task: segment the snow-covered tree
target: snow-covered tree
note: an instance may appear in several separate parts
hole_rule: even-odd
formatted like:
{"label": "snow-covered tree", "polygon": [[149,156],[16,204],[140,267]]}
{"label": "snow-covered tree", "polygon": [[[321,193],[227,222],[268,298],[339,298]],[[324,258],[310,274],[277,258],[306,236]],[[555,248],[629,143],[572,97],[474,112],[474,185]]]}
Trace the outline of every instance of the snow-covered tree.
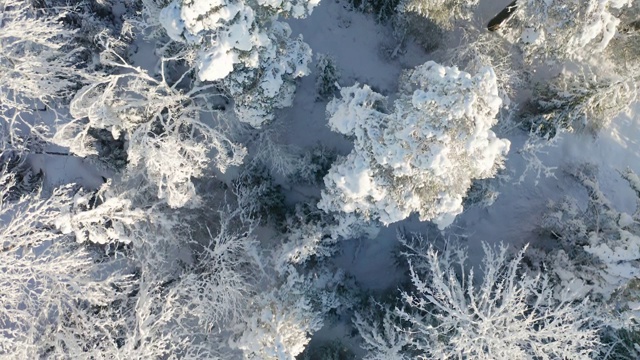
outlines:
{"label": "snow-covered tree", "polygon": [[499,91],[505,106],[509,106],[511,101],[515,96],[515,92],[523,86],[526,82],[526,75],[522,68],[523,64],[520,63],[520,59],[515,55],[515,46],[505,39],[486,32],[479,32],[473,29],[469,30],[462,29],[463,35],[460,45],[447,49],[445,52],[446,63],[450,66],[457,66],[466,72],[473,73],[478,73],[483,67],[490,67],[494,70]]}
{"label": "snow-covered tree", "polygon": [[[405,331],[400,327],[401,321],[397,313],[392,309],[381,308],[381,309],[369,309],[368,313],[355,312],[353,322],[358,334],[362,339],[361,347],[368,352],[363,358],[365,360],[408,360],[412,358],[409,353],[412,342],[412,338],[409,331]],[[378,307],[382,307],[384,305],[374,304]],[[378,315],[382,309],[382,317]]]}
{"label": "snow-covered tree", "polygon": [[[640,210],[633,214],[617,210],[603,193],[593,175],[581,170],[576,172],[575,176],[586,188],[590,197],[588,207],[584,210],[579,207],[576,200],[568,197],[557,203],[551,203],[549,213],[544,217],[543,226],[557,238],[560,249],[549,255],[547,261],[563,286],[573,288],[597,300],[603,317],[616,327],[628,325],[631,320],[637,322],[640,315],[640,292],[638,291],[640,271]],[[638,209],[640,209],[640,178],[629,169],[622,172],[622,177],[628,182],[638,198]]]}
{"label": "snow-covered tree", "polygon": [[[155,187],[158,198],[163,199],[172,207],[183,206],[197,198],[192,178],[201,176],[209,163],[209,153],[214,150],[214,165],[223,172],[230,166],[241,164],[246,150],[232,141],[224,131],[224,119],[208,108],[207,100],[213,85],[200,85],[184,91],[178,87],[182,78],[170,85],[165,77],[165,58],[161,63],[161,79],[156,79],[143,69],[128,64],[114,51],[107,49],[102,55],[102,63],[117,68],[120,72],[96,77],[92,84],[86,86],[77,93],[70,105],[73,120],[61,125],[53,140],[58,144],[69,146],[73,153],[83,156],[96,154],[93,138],[88,134],[92,128],[107,129],[118,139],[123,133],[127,141],[127,176],[132,178],[141,177],[147,179],[147,185]],[[190,70],[181,76],[186,77]]]}
{"label": "snow-covered tree", "polygon": [[542,61],[557,61],[567,59],[575,59],[580,60],[588,58],[594,54],[603,52],[617,33],[620,22],[618,14],[631,4],[633,0],[597,0],[575,1],[557,1],[519,0],[512,24],[516,24],[515,28],[504,30],[514,34],[521,42],[527,61],[531,62]]}
{"label": "snow-covered tree", "polygon": [[[524,359],[539,358],[580,359],[589,358],[598,347],[597,331],[589,324],[588,303],[586,299],[578,299],[565,291],[560,300],[555,297],[553,288],[545,275],[525,274],[520,267],[524,254],[524,249],[510,259],[506,246],[491,247],[483,244],[485,255],[481,266],[482,274],[476,274],[467,264],[467,250],[448,242],[443,251],[437,251],[419,238],[412,241],[402,239],[409,248],[408,258],[413,289],[402,292],[403,307],[394,309],[381,325],[360,321],[359,331],[364,332],[365,347],[373,352],[368,355],[370,359],[392,359],[384,356],[385,352],[398,353],[407,358],[430,359]],[[396,316],[405,323],[391,320]]]}
{"label": "snow-covered tree", "polygon": [[606,50],[606,54],[609,59],[618,66],[623,68],[628,67],[634,68],[637,72],[637,59],[640,54],[640,20],[637,19],[640,17],[640,2],[633,0],[629,7],[620,12],[619,16],[620,22],[616,36],[612,38],[610,43]]}
{"label": "snow-covered tree", "polygon": [[603,128],[606,128],[610,121],[622,111],[628,109],[638,96],[638,85],[640,81],[640,73],[619,75],[599,76],[590,71],[577,73],[563,73],[551,80],[538,84],[534,90],[530,113],[525,120],[532,130],[542,135],[550,135],[552,138],[559,129],[566,129],[596,134]]}
{"label": "snow-covered tree", "polygon": [[275,270],[281,273],[285,273],[291,264],[298,266],[308,264],[313,259],[317,260],[331,256],[339,250],[336,246],[339,235],[334,231],[335,221],[331,216],[318,209],[314,203],[306,204],[297,205],[293,213],[287,215],[283,228],[286,229],[284,241],[275,253]]}
{"label": "snow-covered tree", "polygon": [[5,357],[26,359],[46,357],[62,358],[76,350],[96,346],[91,342],[83,342],[83,338],[95,336],[104,341],[110,340],[102,330],[94,325],[97,318],[92,316],[94,309],[111,306],[114,302],[123,301],[132,285],[132,278],[124,272],[121,260],[103,259],[91,250],[78,244],[72,236],[65,235],[56,230],[56,222],[61,210],[71,202],[75,189],[74,185],[55,189],[48,197],[41,191],[25,195],[12,202],[7,196],[9,191],[15,184],[14,174],[3,171],[0,177],[0,237],[2,244],[0,250],[1,265],[0,278],[3,288],[1,297],[0,321],[2,325],[0,332],[0,351]]}
{"label": "snow-covered tree", "polygon": [[502,103],[498,93],[495,74],[487,67],[474,76],[454,68],[444,67],[430,61],[405,73],[401,80],[400,90],[392,113],[385,109],[385,97],[372,91],[369,87],[356,85],[341,90],[342,99],[335,99],[327,105],[331,129],[354,138],[354,149],[348,156],[338,159],[325,178],[325,188],[318,206],[328,212],[355,214],[364,219],[389,224],[406,218],[416,211],[422,220],[434,220],[442,230],[452,223],[456,215],[462,212],[462,200],[474,179],[492,178],[510,147],[509,140],[499,139],[490,129],[496,122],[495,118]]}
{"label": "snow-covered tree", "polygon": [[[71,95],[78,74],[74,68],[75,52],[66,47],[74,37],[74,31],[65,28],[61,19],[67,14],[51,15],[36,11],[30,7],[28,2],[17,0],[3,0],[0,4],[2,11],[2,31],[0,33],[0,85],[3,106],[9,106],[19,110],[25,106],[33,108]],[[22,104],[21,100],[31,101],[34,103]]]}
{"label": "snow-covered tree", "polygon": [[335,58],[329,55],[323,54],[318,54],[316,66],[316,98],[319,100],[324,100],[333,96],[339,88],[338,82],[340,79],[340,72],[337,66]]}
{"label": "snow-covered tree", "polygon": [[[33,9],[28,1],[16,0],[1,0],[0,8],[0,117],[7,125],[3,130],[9,134],[12,141],[17,146],[13,138],[18,137],[20,131],[26,131],[20,126],[26,124],[22,119],[23,114],[32,113],[69,98],[82,79],[83,73],[76,65],[77,58],[82,49],[70,45],[76,33],[65,27],[62,21],[67,12],[52,14]],[[34,126],[32,121],[26,123]]]}
{"label": "snow-covered tree", "polygon": [[417,43],[429,51],[433,50],[446,42],[446,33],[454,28],[455,24],[460,21],[469,21],[479,0],[399,0],[395,9],[396,13],[392,20],[395,37],[401,42],[392,52],[392,58],[396,55],[398,50],[402,47],[404,40],[409,36]]}
{"label": "snow-covered tree", "polygon": [[167,33],[173,40],[198,49],[195,63],[198,78],[203,81],[221,81],[223,86],[236,101],[236,112],[240,120],[248,123],[255,127],[259,127],[265,122],[273,119],[272,109],[290,106],[295,88],[295,79],[308,74],[309,70],[307,66],[311,59],[311,51],[308,45],[302,41],[302,36],[292,39],[290,25],[276,20],[278,16],[300,18],[308,16],[317,4],[318,0],[286,1],[266,1],[222,0],[208,3],[198,0],[181,1],[174,0],[160,12],[160,21]]}
{"label": "snow-covered tree", "polygon": [[400,0],[398,7],[401,13],[413,13],[428,19],[440,27],[447,29],[452,29],[456,21],[463,20],[470,20],[479,1],[480,0]]}
{"label": "snow-covered tree", "polygon": [[290,266],[282,283],[274,287],[271,291],[260,294],[254,299],[250,317],[246,321],[246,328],[238,338],[233,340],[232,346],[242,350],[246,359],[285,360],[295,360],[296,356],[303,352],[310,339],[311,335],[323,326],[323,319],[327,312],[338,307],[339,303],[334,293],[330,290],[340,278],[327,274],[321,274],[316,278],[302,275],[294,268]]}

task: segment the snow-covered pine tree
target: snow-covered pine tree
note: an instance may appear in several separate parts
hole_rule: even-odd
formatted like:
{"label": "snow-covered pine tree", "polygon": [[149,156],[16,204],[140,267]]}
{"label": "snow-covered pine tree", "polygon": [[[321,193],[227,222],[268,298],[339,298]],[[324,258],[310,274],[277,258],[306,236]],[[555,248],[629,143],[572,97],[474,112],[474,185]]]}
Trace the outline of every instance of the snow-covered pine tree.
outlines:
{"label": "snow-covered pine tree", "polygon": [[263,123],[273,119],[272,108],[290,107],[295,89],[295,79],[310,73],[307,66],[311,59],[311,50],[301,37],[291,38],[291,30],[288,24],[277,20],[279,16],[286,17],[303,18],[309,15],[318,2],[317,0],[288,1],[242,0],[221,0],[209,4],[200,0],[190,1],[175,0],[167,5],[160,13],[160,22],[171,39],[192,48],[196,53],[194,65],[199,79],[203,81],[219,81],[235,101],[235,109],[239,119],[255,127],[260,127]]}
{"label": "snow-covered pine tree", "polygon": [[601,129],[606,128],[610,121],[621,112],[628,109],[637,98],[639,93],[640,73],[612,74],[606,75],[594,74],[590,68],[578,73],[572,73],[564,72],[550,80],[538,84],[534,89],[530,107],[525,115],[525,124],[534,132],[542,136],[554,137],[557,132],[562,129],[573,131],[584,132],[596,135]]}
{"label": "snow-covered pine tree", "polygon": [[462,210],[462,201],[473,180],[492,177],[499,167],[510,146],[509,140],[499,139],[490,129],[496,122],[496,116],[502,103],[498,93],[495,74],[489,67],[474,76],[454,68],[444,67],[431,61],[407,72],[400,80],[400,90],[391,112],[385,109],[386,98],[365,86],[356,85],[341,90],[342,99],[335,99],[327,105],[331,129],[354,139],[354,149],[348,156],[338,159],[325,178],[325,188],[318,206],[325,211],[355,215],[363,219],[388,224],[407,218],[412,213],[418,213],[421,220],[433,220],[442,229],[448,226]]}
{"label": "snow-covered pine tree", "polygon": [[339,88],[338,82],[340,79],[340,72],[337,66],[335,58],[326,54],[317,54],[316,73],[316,100],[325,100],[333,97]]}
{"label": "snow-covered pine tree", "polygon": [[587,59],[595,54],[603,52],[616,35],[620,21],[618,17],[634,0],[591,0],[570,2],[559,1],[518,0],[515,15],[515,20],[500,29],[520,41],[526,61],[530,63],[543,62],[560,62],[567,59],[580,60]]}

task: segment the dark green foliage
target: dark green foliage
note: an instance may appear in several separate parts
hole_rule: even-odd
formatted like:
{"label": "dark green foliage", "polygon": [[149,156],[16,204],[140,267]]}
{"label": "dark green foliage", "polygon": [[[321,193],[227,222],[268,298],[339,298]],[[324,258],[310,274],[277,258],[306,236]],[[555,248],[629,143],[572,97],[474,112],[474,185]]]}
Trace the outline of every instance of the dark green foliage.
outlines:
{"label": "dark green foliage", "polygon": [[472,206],[476,206],[487,207],[492,205],[496,200],[499,195],[497,189],[501,182],[506,176],[504,174],[504,169],[498,171],[497,177],[486,179],[477,179],[473,181],[471,187],[467,192],[466,196],[463,201],[464,208],[466,209]]}
{"label": "dark green foliage", "polygon": [[383,23],[390,20],[396,13],[396,9],[400,1],[401,0],[349,0],[353,7],[365,13],[369,13],[374,14],[378,21]]}
{"label": "dark green foliage", "polygon": [[601,335],[601,339],[603,344],[602,349],[599,355],[602,360],[635,360],[640,358],[640,332],[636,329],[616,329],[606,328]]}
{"label": "dark green foliage", "polygon": [[293,183],[304,184],[322,184],[323,179],[326,175],[337,157],[337,153],[335,149],[331,149],[321,144],[317,144],[303,155],[302,164],[305,164],[299,167],[296,172],[291,175],[289,180]]}
{"label": "dark green foliage", "polygon": [[282,186],[274,183],[274,180],[269,171],[264,165],[254,163],[244,170],[240,176],[233,181],[233,186],[240,197],[245,197],[247,201],[254,202],[249,210],[251,216],[259,220],[264,225],[270,224],[274,225],[278,228],[282,228],[286,221],[287,208],[285,202]]}
{"label": "dark green foliage", "polygon": [[355,354],[351,350],[351,349],[339,340],[333,340],[335,341],[326,342],[318,346],[313,346],[311,345],[306,348],[304,352],[297,357],[298,360],[355,360],[356,358]]}
{"label": "dark green foliage", "polygon": [[318,101],[329,99],[333,97],[339,89],[338,84],[340,77],[340,72],[337,66],[335,59],[331,56],[324,54],[319,54],[316,66],[316,90],[317,94],[316,99]]}
{"label": "dark green foliage", "polygon": [[[0,166],[2,166],[3,173],[13,173],[15,184],[9,188],[7,198],[1,200],[4,201],[11,201],[16,200],[22,196],[36,191],[41,186],[43,175],[42,169],[36,172],[26,163],[26,156],[10,150],[6,150],[0,153]],[[0,184],[0,186],[6,186],[6,184]]]}
{"label": "dark green foliage", "polygon": [[127,164],[127,153],[125,146],[124,133],[117,139],[115,139],[110,131],[105,129],[101,129],[91,128],[87,133],[95,139],[94,145],[98,153],[99,160],[104,162],[108,166],[116,170],[123,170]]}

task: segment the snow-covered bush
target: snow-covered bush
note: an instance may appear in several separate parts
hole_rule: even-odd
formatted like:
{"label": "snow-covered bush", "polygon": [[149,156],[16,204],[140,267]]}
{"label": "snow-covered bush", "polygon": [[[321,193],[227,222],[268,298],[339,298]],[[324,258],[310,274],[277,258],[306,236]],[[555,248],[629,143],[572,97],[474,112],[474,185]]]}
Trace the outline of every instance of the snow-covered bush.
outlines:
{"label": "snow-covered bush", "polygon": [[92,139],[87,139],[87,141],[92,142],[89,148],[93,148],[97,154],[95,156],[98,163],[109,169],[112,169],[116,171],[121,171],[125,169],[127,165],[127,158],[126,143],[124,134],[120,134],[120,138],[114,138],[112,132],[106,129],[98,129],[90,128],[87,133]]}
{"label": "snow-covered bush", "polygon": [[246,359],[275,360],[295,360],[297,355],[302,353],[310,340],[311,335],[322,327],[325,314],[339,305],[337,298],[330,290],[340,278],[325,274],[315,279],[300,274],[291,266],[283,282],[271,291],[260,294],[254,299],[250,317],[246,318],[246,328],[238,338],[232,341],[232,346],[242,350]]}
{"label": "snow-covered bush", "polygon": [[0,152],[0,168],[6,173],[11,173],[13,180],[10,185],[6,190],[2,201],[14,201],[25,195],[35,192],[39,189],[43,176],[43,171],[35,172],[27,163],[27,155],[11,149],[5,149]]}
{"label": "snow-covered bush", "polygon": [[365,13],[371,13],[375,15],[377,22],[384,23],[393,18],[396,14],[397,6],[400,0],[351,0],[348,2],[352,3],[353,7]]}
{"label": "snow-covered bush", "polygon": [[372,91],[369,87],[356,85],[341,90],[342,99],[335,99],[327,105],[331,129],[354,138],[354,149],[348,156],[338,159],[325,178],[325,188],[318,206],[328,212],[355,214],[364,219],[389,224],[406,218],[416,211],[422,220],[434,220],[442,230],[452,223],[456,215],[462,212],[462,201],[473,180],[492,177],[499,167],[510,146],[509,140],[499,139],[490,129],[496,122],[495,118],[501,105],[495,74],[487,67],[474,77],[455,68],[443,67],[431,61],[405,73],[401,80],[400,92],[394,104],[393,113],[384,109],[385,97]]}
{"label": "snow-covered bush", "polygon": [[457,21],[469,21],[479,0],[399,0],[396,9],[396,15],[392,18],[395,36],[402,42],[409,35],[417,43],[428,51],[436,49],[446,41],[446,32],[452,30]]}
{"label": "snow-covered bush", "polygon": [[236,112],[240,120],[248,123],[255,127],[259,127],[265,122],[273,119],[272,108],[290,107],[295,89],[295,79],[308,74],[309,70],[307,66],[311,59],[311,51],[308,45],[302,41],[302,36],[292,39],[290,25],[276,20],[279,16],[301,18],[308,16],[317,4],[318,0],[286,1],[267,1],[221,0],[208,3],[198,0],[190,0],[186,1],[174,0],[160,12],[160,21],[171,38],[188,46],[199,49],[195,63],[198,78],[203,81],[220,81],[236,102]]}
{"label": "snow-covered bush", "polygon": [[[67,146],[77,155],[85,156],[97,153],[94,140],[89,134],[92,128],[109,130],[115,139],[124,134],[127,141],[127,175],[132,178],[141,177],[147,179],[148,184],[156,188],[157,197],[164,200],[172,207],[183,206],[197,199],[191,178],[201,176],[208,165],[210,151],[215,151],[214,165],[224,173],[227,167],[240,164],[245,154],[245,149],[231,141],[224,132],[224,120],[208,110],[207,99],[211,86],[195,86],[186,92],[178,88],[180,81],[173,84],[167,84],[163,71],[159,80],[151,76],[143,69],[129,65],[115,52],[107,50],[102,55],[104,64],[118,68],[120,72],[96,77],[93,83],[81,89],[71,102],[70,109],[73,120],[61,125],[53,140],[59,144]],[[206,117],[218,120],[217,124],[204,122]]]}
{"label": "snow-covered bush", "polygon": [[519,25],[517,29],[505,30],[519,37],[525,54],[525,58],[528,62],[543,61],[556,61],[566,59],[581,59],[588,58],[594,54],[603,52],[611,40],[615,37],[620,21],[616,14],[625,11],[625,7],[629,6],[633,0],[610,0],[556,1],[519,0],[515,16]]}
{"label": "snow-covered bush", "polygon": [[[509,259],[506,246],[491,247],[484,244],[485,256],[482,262],[482,279],[478,284],[476,273],[468,267],[466,250],[449,242],[443,251],[437,251],[432,247],[427,248],[422,239],[404,243],[412,250],[407,254],[408,258],[413,289],[401,292],[405,307],[395,309],[380,325],[360,320],[359,330],[364,333],[365,347],[372,352],[367,356],[371,359],[389,359],[384,353],[394,354],[395,358],[442,359],[483,359],[500,360],[543,358],[580,359],[589,358],[598,347],[597,332],[589,325],[588,300],[574,297],[565,292],[559,301],[554,295],[554,290],[546,276],[524,274],[520,268],[524,250],[517,253],[513,259]],[[396,316],[408,325],[392,320]]]}
{"label": "snow-covered bush", "polygon": [[117,196],[111,188],[111,182],[106,182],[97,192],[91,192],[80,190],[75,193],[66,206],[60,208],[55,224],[56,228],[64,234],[74,234],[76,242],[81,243],[87,242],[97,244],[113,244],[118,243],[129,244],[135,241],[134,230],[138,223],[148,220],[147,213],[134,207],[133,202],[124,194]]}
{"label": "snow-covered bush", "polygon": [[[610,325],[617,327],[628,325],[629,321],[637,322],[640,315],[640,283],[638,279],[640,275],[640,211],[630,214],[617,210],[602,192],[593,174],[578,171],[575,175],[588,191],[590,199],[586,211],[580,208],[575,199],[565,198],[559,202],[550,204],[550,212],[544,216],[543,226],[557,238],[560,249],[549,256],[548,263],[564,287],[571,287],[597,300],[603,317],[610,321]],[[622,176],[636,193],[640,206],[640,178],[630,170],[624,170]]]}
{"label": "snow-covered bush", "polygon": [[331,98],[336,93],[339,88],[338,82],[340,79],[340,72],[337,66],[335,58],[329,55],[323,54],[318,54],[316,66],[316,100],[325,100]]}
{"label": "snow-covered bush", "polygon": [[299,149],[293,145],[284,143],[282,136],[287,131],[280,123],[273,123],[257,130],[253,130],[252,140],[246,144],[252,155],[249,166],[266,166],[271,174],[288,177],[297,172],[305,165],[301,157]]}

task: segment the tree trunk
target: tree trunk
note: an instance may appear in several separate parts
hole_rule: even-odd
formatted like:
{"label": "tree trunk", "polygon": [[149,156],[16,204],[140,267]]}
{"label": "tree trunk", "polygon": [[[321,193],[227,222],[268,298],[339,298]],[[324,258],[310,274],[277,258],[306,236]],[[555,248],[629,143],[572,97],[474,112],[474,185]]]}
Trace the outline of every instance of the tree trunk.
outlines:
{"label": "tree trunk", "polygon": [[517,8],[517,3],[516,5],[517,0],[515,0],[508,5],[499,13],[493,18],[489,22],[487,27],[489,31],[495,31],[499,29],[502,24],[512,17],[515,12]]}

